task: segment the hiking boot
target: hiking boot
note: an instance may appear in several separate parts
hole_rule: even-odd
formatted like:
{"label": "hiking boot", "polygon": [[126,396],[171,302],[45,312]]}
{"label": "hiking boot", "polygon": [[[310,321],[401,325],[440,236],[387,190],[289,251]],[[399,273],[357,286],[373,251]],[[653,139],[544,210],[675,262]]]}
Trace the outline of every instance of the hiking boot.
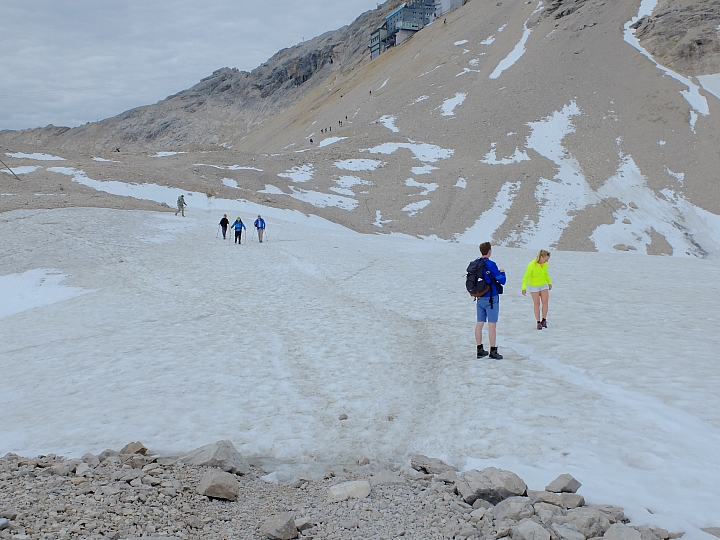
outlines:
{"label": "hiking boot", "polygon": [[496,347],[491,347],[489,355],[490,360],[491,359],[495,359],[499,360],[504,358],[503,357],[498,351],[498,348]]}
{"label": "hiking boot", "polygon": [[547,323],[546,319],[542,319],[541,323],[542,327],[543,328],[547,328]]}
{"label": "hiking boot", "polygon": [[477,346],[477,358],[482,358],[486,356],[488,356],[489,352],[485,351],[482,344],[478,345]]}
{"label": "hiking boot", "polygon": [[542,330],[543,328],[542,322],[537,322],[537,330]]}

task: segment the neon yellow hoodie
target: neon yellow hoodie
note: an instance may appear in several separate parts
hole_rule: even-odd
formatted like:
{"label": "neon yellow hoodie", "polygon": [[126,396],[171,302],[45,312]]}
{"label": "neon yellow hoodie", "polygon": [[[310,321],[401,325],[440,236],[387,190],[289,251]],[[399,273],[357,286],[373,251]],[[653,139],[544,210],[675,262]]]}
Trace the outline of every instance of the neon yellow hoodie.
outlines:
{"label": "neon yellow hoodie", "polygon": [[522,286],[522,290],[526,290],[528,285],[534,287],[552,283],[548,270],[548,263],[540,264],[534,258],[527,266],[523,279]]}

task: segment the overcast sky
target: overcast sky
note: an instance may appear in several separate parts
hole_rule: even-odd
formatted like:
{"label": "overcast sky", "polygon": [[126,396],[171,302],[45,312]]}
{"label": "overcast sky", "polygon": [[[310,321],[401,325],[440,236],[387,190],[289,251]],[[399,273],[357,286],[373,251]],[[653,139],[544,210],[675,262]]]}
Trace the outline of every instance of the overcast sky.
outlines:
{"label": "overcast sky", "polygon": [[121,0],[2,0],[0,21],[0,129],[22,129],[49,125],[74,126],[110,117],[137,106],[151,104],[189,87],[222,66],[251,71],[279,50],[350,23],[362,13],[377,6],[382,0]]}

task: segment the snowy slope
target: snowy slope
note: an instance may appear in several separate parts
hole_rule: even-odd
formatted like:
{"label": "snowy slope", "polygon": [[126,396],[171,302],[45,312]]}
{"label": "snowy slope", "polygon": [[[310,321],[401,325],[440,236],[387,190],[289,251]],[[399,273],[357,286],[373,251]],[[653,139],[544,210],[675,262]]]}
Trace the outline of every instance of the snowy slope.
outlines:
{"label": "snowy slope", "polygon": [[[374,462],[401,465],[414,451],[441,457],[460,467],[500,466],[514,470],[539,490],[559,473],[570,472],[584,484],[582,491],[588,502],[622,504],[635,524],[655,524],[700,538],[698,527],[714,526],[720,507],[716,486],[720,483],[720,368],[715,359],[720,342],[714,324],[719,306],[716,261],[616,254],[555,252],[550,264],[554,281],[548,331],[535,331],[530,301],[519,294],[521,275],[532,251],[497,247],[493,258],[508,271],[509,283],[502,304],[499,344],[506,360],[495,362],[474,359],[474,305],[463,290],[465,265],[478,254],[475,246],[419,240],[401,235],[362,235],[318,219],[252,205],[224,208],[217,204],[212,212],[191,207],[185,219],[168,214],[92,209],[11,212],[0,224],[0,292],[5,302],[0,321],[3,388],[0,400],[0,452],[81,454],[140,440],[158,452],[179,452],[222,438],[230,438],[246,456],[291,473],[319,474],[327,467],[366,455]],[[250,223],[258,212],[268,220],[268,242],[237,245],[216,238],[218,220],[226,210]]]}

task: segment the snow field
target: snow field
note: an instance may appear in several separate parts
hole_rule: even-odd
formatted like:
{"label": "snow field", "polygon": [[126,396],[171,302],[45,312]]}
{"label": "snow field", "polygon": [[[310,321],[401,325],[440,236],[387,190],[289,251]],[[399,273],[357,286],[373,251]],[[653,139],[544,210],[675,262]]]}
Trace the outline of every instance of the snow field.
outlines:
{"label": "snow field", "polygon": [[[180,452],[224,437],[232,440],[245,455],[293,473],[320,474],[327,465],[350,463],[365,454],[375,462],[401,465],[413,451],[444,458],[460,467],[493,465],[511,468],[539,490],[557,474],[568,471],[585,484],[581,490],[588,502],[620,504],[637,524],[655,524],[699,538],[696,527],[711,526],[720,509],[715,489],[720,479],[720,368],[714,358],[719,344],[714,317],[719,305],[716,261],[556,251],[549,265],[554,280],[548,330],[535,331],[530,300],[519,295],[522,273],[533,251],[495,247],[493,257],[509,275],[498,331],[503,362],[476,361],[473,336],[475,306],[463,290],[465,266],[478,254],[475,246],[417,240],[405,236],[361,235],[336,226],[317,229],[297,213],[249,209],[239,213],[249,225],[258,212],[268,220],[268,242],[237,245],[216,238],[219,217],[238,209],[217,207],[212,213],[190,208],[188,216],[95,209],[9,212],[1,226],[0,288],[9,280],[31,279],[13,288],[32,291],[44,267],[70,276],[52,285],[68,294],[41,308],[28,302],[24,309],[0,318],[0,351],[4,381],[0,411],[0,452],[81,454],[140,440],[157,452]],[[680,284],[678,276],[694,276]]]}

